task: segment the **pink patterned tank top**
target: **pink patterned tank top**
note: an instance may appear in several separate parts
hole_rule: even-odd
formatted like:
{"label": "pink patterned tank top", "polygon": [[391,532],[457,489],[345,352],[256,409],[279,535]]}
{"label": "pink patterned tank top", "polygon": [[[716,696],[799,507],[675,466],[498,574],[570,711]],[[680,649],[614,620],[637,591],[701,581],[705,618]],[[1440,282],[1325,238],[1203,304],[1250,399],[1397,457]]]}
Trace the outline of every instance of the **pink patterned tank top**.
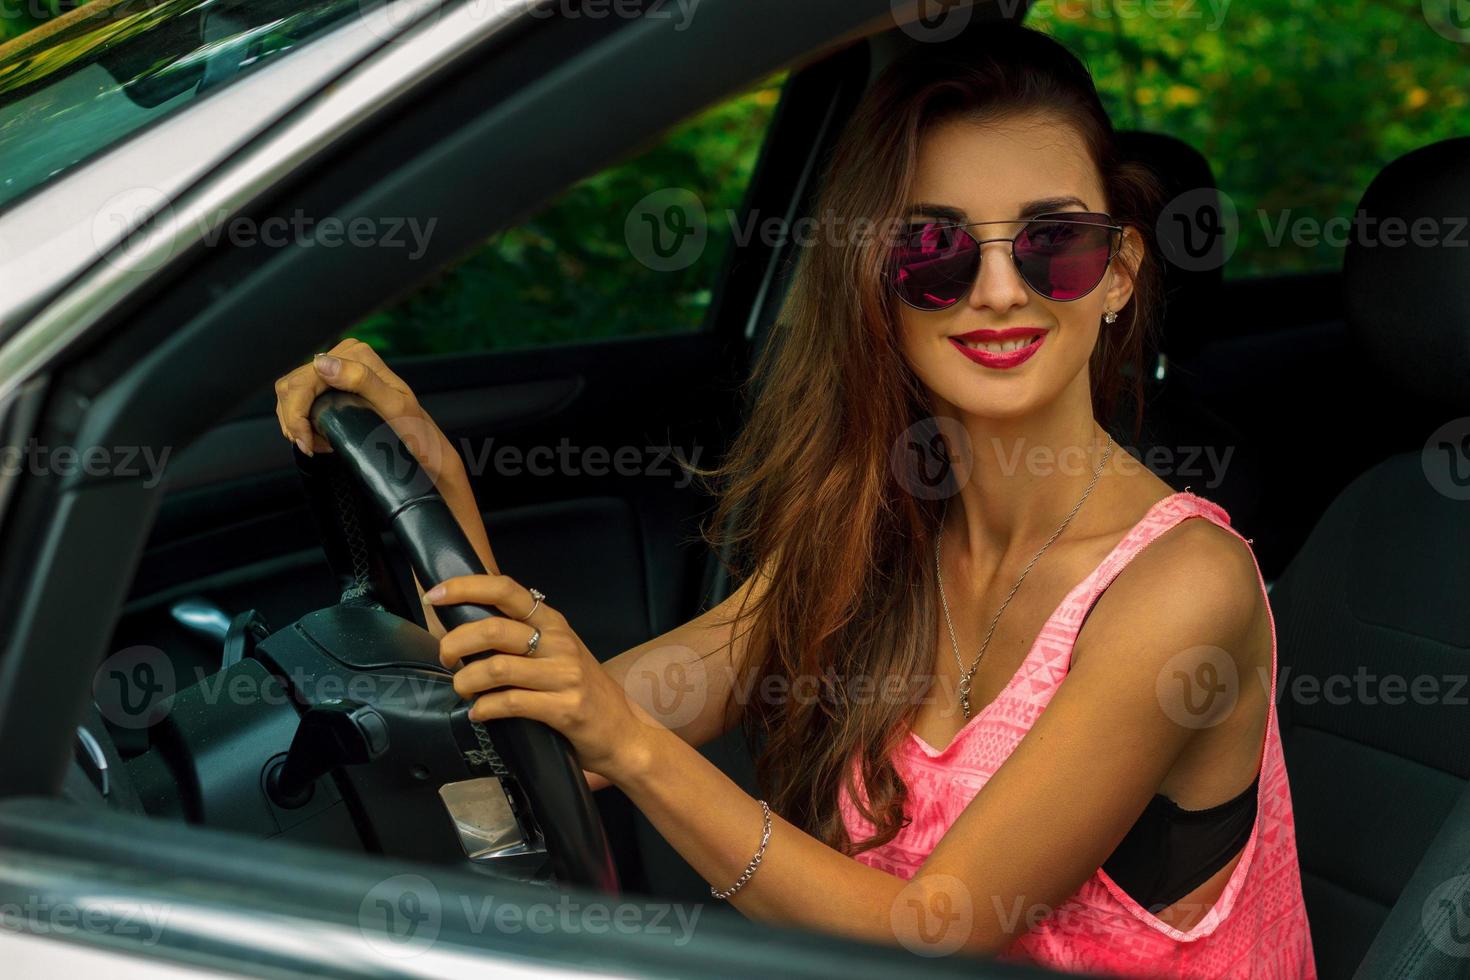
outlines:
{"label": "pink patterned tank top", "polygon": [[[1315,979],[1316,969],[1301,888],[1291,800],[1273,697],[1269,707],[1261,758],[1256,818],[1249,838],[1217,902],[1185,932],[1167,924],[1137,903],[1100,868],[1051,915],[1015,939],[1002,958],[1034,962],[1059,970],[1134,977]],[[1026,659],[999,696],[977,713],[941,752],[911,731],[895,753],[895,763],[909,790],[908,822],[889,843],[857,855],[858,861],[910,880],[945,833],[1028,732],[1067,674],[1074,643],[1084,618],[1103,591],[1146,545],[1185,519],[1202,516],[1239,537],[1221,506],[1183,491],[1157,501],[1093,572],[1072,589],[1042,628]],[[873,829],[844,793],[838,803],[848,832],[857,841],[871,836]],[[1271,691],[1276,690],[1276,637],[1272,619]]]}

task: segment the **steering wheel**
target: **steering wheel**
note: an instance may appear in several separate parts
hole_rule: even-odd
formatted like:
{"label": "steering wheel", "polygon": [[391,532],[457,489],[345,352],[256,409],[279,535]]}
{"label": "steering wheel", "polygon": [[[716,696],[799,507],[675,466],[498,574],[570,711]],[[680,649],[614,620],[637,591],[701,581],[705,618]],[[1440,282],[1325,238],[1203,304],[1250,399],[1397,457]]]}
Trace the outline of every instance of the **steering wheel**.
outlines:
{"label": "steering wheel", "polygon": [[[343,467],[384,522],[396,534],[419,582],[426,586],[459,575],[484,574],[486,570],[437,489],[402,440],[367,401],[352,393],[328,390],[312,405],[311,420],[339,457]],[[554,875],[559,881],[592,887],[614,895],[618,890],[617,875],[602,820],[571,744],[563,735],[539,721],[512,718],[490,720],[483,724],[495,751],[519,786],[542,833]],[[448,629],[502,614],[493,608],[473,605],[437,606],[437,615]]]}

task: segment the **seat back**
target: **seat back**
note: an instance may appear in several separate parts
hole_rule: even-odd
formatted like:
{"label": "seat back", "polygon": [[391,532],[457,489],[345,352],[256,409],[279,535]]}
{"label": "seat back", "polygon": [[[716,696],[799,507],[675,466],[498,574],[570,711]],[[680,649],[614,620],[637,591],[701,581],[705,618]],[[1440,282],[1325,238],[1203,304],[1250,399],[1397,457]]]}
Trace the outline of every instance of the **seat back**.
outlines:
{"label": "seat back", "polygon": [[[1462,804],[1470,777],[1470,281],[1463,276],[1464,250],[1424,240],[1386,248],[1379,238],[1360,237],[1349,243],[1344,270],[1349,320],[1357,345],[1385,360],[1378,391],[1368,393],[1388,409],[1409,384],[1444,407],[1445,426],[1429,437],[1422,451],[1390,456],[1352,482],[1334,501],[1270,593],[1278,631],[1279,712],[1294,804],[1305,895],[1321,977],[1340,977],[1398,962],[1401,976],[1470,976],[1470,874],[1470,829],[1470,805]],[[1394,162],[1371,184],[1359,207],[1375,220],[1429,218],[1446,234],[1449,214],[1470,214],[1470,138],[1430,146]],[[1320,451],[1325,452],[1350,433],[1324,433]],[[1434,972],[1433,962],[1457,964],[1458,974]],[[1374,936],[1374,967],[1362,965]],[[1459,955],[1422,955],[1457,948]],[[1449,895],[1449,912],[1436,904]]]}
{"label": "seat back", "polygon": [[1160,350],[1171,360],[1188,361],[1214,334],[1221,317],[1223,282],[1223,262],[1189,254],[1186,232],[1171,218],[1170,205],[1188,211],[1180,216],[1193,220],[1196,209],[1220,209],[1220,197],[1213,170],[1204,155],[1183,140],[1167,134],[1138,130],[1119,130],[1117,136],[1123,157],[1146,166],[1160,182],[1165,210],[1156,232],[1163,276],[1164,315],[1158,339]]}
{"label": "seat back", "polygon": [[[1220,196],[1209,161],[1191,145],[1171,135],[1138,130],[1120,130],[1117,135],[1122,156],[1147,167],[1161,184],[1163,214],[1154,219],[1159,261],[1163,276],[1163,304],[1144,384],[1145,407],[1141,431],[1134,437],[1133,405],[1120,403],[1110,427],[1176,491],[1188,487],[1209,497],[1230,512],[1233,525],[1247,534],[1255,533],[1266,471],[1261,458],[1240,429],[1210,406],[1191,363],[1223,327],[1223,254],[1218,261],[1192,252],[1191,232],[1179,227],[1176,217],[1204,223],[1196,211],[1220,208]],[[1217,467],[1207,461],[1226,459],[1229,466]]]}

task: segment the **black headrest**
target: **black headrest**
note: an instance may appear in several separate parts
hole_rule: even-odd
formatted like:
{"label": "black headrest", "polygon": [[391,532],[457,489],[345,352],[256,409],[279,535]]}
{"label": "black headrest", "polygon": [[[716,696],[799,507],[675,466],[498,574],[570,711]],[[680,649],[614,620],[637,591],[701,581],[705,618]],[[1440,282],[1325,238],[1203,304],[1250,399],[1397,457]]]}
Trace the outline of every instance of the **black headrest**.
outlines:
{"label": "black headrest", "polygon": [[[1163,261],[1165,304],[1159,339],[1160,348],[1172,358],[1187,360],[1212,338],[1221,307],[1220,294],[1223,283],[1223,264],[1202,263],[1199,257],[1181,254],[1185,244],[1180,231],[1166,219],[1155,232]],[[1165,213],[1171,203],[1178,201],[1190,212],[1212,206],[1219,213],[1219,194],[1209,161],[1189,143],[1165,134],[1134,130],[1120,130],[1117,134],[1122,155],[1149,168],[1162,184]]]}
{"label": "black headrest", "polygon": [[1458,410],[1470,405],[1470,136],[1428,145],[1404,155],[1384,168],[1365,190],[1346,251],[1343,270],[1347,319],[1363,349],[1406,389]]}

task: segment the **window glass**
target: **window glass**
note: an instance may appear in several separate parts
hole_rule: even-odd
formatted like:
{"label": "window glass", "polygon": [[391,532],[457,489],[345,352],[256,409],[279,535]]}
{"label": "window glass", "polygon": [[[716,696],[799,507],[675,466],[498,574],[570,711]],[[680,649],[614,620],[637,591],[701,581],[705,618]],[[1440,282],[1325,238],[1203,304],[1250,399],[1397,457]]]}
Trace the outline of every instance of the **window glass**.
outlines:
{"label": "window glass", "polygon": [[738,210],[754,169],[787,74],[783,70],[753,88],[682,123],[643,152],[574,185],[524,223],[504,231],[406,297],[374,314],[347,332],[387,355],[418,355],[503,349],[698,330],[703,323],[729,246],[743,230]]}
{"label": "window glass", "polygon": [[1226,201],[1234,207],[1238,236],[1224,269],[1227,278],[1340,269],[1346,236],[1360,234],[1348,224],[1368,183],[1385,164],[1416,147],[1470,132],[1465,70],[1470,66],[1470,23],[1453,15],[1455,0],[1396,3],[1350,0],[1329,7],[1299,0],[1038,0],[1028,13],[1028,23],[1056,37],[1087,62],[1117,128],[1158,131],[1184,140],[1207,156]]}
{"label": "window glass", "polygon": [[[36,27],[41,8],[24,17],[0,16],[5,35],[27,29],[0,48],[0,208],[202,96],[360,15],[373,5],[361,0],[96,0]],[[29,0],[48,10],[46,0]]]}

